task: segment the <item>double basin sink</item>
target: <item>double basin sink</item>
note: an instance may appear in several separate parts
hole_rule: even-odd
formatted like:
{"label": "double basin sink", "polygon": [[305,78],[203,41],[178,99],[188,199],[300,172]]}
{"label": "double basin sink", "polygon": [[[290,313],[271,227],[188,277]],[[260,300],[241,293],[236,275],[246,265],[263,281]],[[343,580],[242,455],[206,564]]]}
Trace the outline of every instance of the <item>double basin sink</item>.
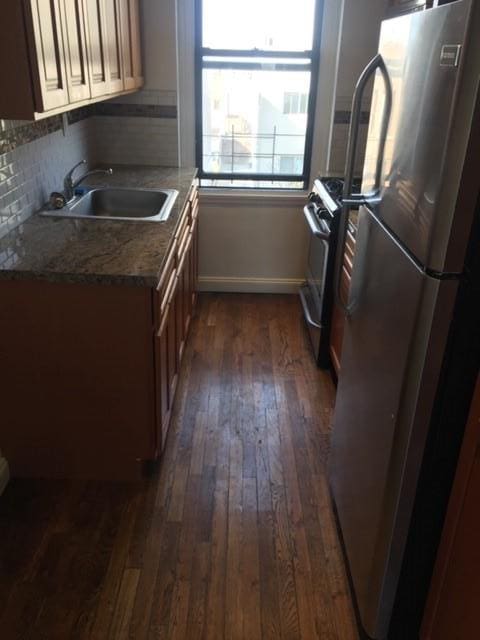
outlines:
{"label": "double basin sink", "polygon": [[76,197],[62,208],[58,209],[51,208],[42,210],[39,215],[69,218],[83,218],[104,220],[165,222],[168,218],[178,195],[178,191],[170,189],[161,190],[149,189],[140,189],[113,187],[103,187],[101,188],[94,188],[83,195]]}

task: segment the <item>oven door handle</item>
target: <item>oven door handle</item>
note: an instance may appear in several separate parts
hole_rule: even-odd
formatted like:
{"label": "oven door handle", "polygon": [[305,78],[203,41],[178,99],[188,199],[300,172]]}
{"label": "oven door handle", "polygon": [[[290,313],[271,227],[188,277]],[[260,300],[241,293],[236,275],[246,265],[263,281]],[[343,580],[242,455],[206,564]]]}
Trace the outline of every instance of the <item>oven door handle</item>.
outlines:
{"label": "oven door handle", "polygon": [[324,240],[328,241],[330,236],[330,229],[326,221],[321,219],[317,221],[317,219],[311,209],[312,205],[311,204],[304,207],[304,215],[307,221],[311,231],[314,236]]}
{"label": "oven door handle", "polygon": [[308,303],[301,287],[299,292],[302,306],[304,312],[304,316],[308,324],[317,329],[323,329],[322,325],[313,320],[310,311],[308,307]]}

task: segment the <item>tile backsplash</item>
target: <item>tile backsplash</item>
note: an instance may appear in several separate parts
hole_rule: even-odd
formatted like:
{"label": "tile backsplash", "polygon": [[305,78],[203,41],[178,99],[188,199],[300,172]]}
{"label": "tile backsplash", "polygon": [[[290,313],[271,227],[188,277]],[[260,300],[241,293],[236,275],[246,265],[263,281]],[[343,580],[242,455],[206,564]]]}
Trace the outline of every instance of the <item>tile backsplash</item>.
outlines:
{"label": "tile backsplash", "polygon": [[174,166],[178,165],[178,132],[176,92],[146,90],[102,103],[97,108],[93,124],[95,131],[97,161],[112,164],[136,164]]}
{"label": "tile backsplash", "polygon": [[130,95],[74,111],[68,114],[68,123],[64,132],[62,117],[56,116],[37,122],[29,122],[0,120],[0,237],[23,222],[46,202],[50,193],[55,190],[62,190],[64,174],[84,157],[91,166],[99,163],[118,164],[139,164],[173,166],[178,165],[178,137],[176,93],[167,91],[141,91]]}
{"label": "tile backsplash", "polygon": [[[12,140],[16,133],[24,137],[15,143],[15,148],[0,155],[0,237],[24,221],[46,201],[53,190],[63,190],[63,178],[67,170],[83,158],[89,160],[92,156],[93,134],[88,120],[84,119],[67,127],[64,134],[63,129],[58,129],[40,137],[30,131],[24,123],[0,121],[0,135],[7,132]],[[28,142],[22,143],[22,140],[34,137]],[[32,131],[37,127],[34,123]]]}
{"label": "tile backsplash", "polygon": [[[351,115],[351,97],[337,97],[335,108],[334,120],[331,135],[328,169],[331,175],[344,175],[345,171],[346,157],[347,148]],[[362,107],[362,111],[360,122],[358,145],[358,150],[356,158],[355,171],[359,176],[363,166],[368,129],[370,110],[370,100],[366,99]]]}

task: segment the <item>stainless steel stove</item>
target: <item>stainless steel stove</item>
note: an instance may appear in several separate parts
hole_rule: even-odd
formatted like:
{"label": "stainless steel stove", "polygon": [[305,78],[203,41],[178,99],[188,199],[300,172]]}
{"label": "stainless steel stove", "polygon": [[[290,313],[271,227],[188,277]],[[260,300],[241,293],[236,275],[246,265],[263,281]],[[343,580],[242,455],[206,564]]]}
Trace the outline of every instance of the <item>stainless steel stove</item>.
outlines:
{"label": "stainless steel stove", "polygon": [[[310,231],[310,239],[306,269],[306,281],[299,291],[305,319],[309,332],[315,357],[319,366],[323,368],[330,368],[329,343],[334,296],[333,285],[335,258],[338,234],[339,216],[342,209],[343,178],[317,178],[304,209],[304,215]],[[360,181],[356,181],[355,188],[360,191]]]}

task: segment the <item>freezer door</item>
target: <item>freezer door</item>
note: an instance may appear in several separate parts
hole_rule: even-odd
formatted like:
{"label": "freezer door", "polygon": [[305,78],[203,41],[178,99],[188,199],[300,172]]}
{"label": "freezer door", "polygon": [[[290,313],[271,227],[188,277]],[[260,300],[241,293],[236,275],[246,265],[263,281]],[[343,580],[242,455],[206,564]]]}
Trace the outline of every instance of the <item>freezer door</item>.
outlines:
{"label": "freezer door", "polygon": [[[374,211],[422,264],[438,271],[445,271],[445,257],[450,236],[459,176],[454,174],[461,171],[462,159],[461,149],[454,150],[454,145],[462,141],[457,133],[451,140],[454,121],[458,111],[458,90],[473,93],[463,80],[465,76],[463,62],[466,52],[471,3],[464,0],[423,12],[385,21],[382,26],[379,51],[385,61],[393,92],[393,102],[385,149],[380,195],[382,199]],[[362,190],[366,194],[373,188],[380,141],[380,134],[385,96],[385,83],[377,76],[374,86]],[[463,128],[468,131],[470,114],[467,109],[463,114]],[[464,255],[460,255],[456,264],[450,266],[462,270]],[[453,197],[447,197],[446,188],[452,191]],[[453,168],[448,165],[452,161],[456,164]],[[472,105],[475,97],[470,95]]]}
{"label": "freezer door", "polygon": [[[392,609],[431,410],[457,285],[454,281],[442,283],[425,275],[363,206],[360,211],[355,263],[351,288],[355,303],[351,316],[347,318],[342,356],[342,367],[335,408],[330,469],[330,481],[362,623],[371,638],[385,638]],[[442,313],[434,313],[439,304]]]}

